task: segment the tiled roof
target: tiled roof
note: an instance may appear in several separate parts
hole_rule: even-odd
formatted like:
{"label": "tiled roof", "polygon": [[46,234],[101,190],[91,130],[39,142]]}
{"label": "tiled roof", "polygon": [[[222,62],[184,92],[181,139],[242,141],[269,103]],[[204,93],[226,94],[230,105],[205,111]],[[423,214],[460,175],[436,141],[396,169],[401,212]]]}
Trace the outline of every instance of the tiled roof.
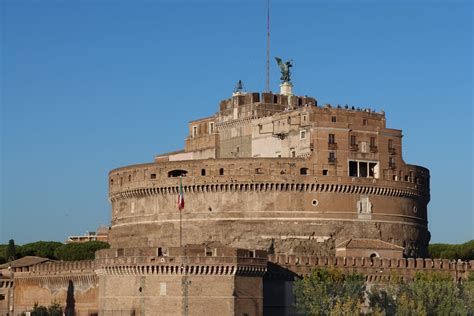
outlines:
{"label": "tiled roof", "polygon": [[15,260],[9,263],[7,263],[0,265],[0,269],[5,269],[9,267],[10,265],[12,268],[25,267],[26,267],[34,265],[48,261],[52,261],[50,260],[51,259],[34,256],[25,256],[25,257]]}
{"label": "tiled roof", "polygon": [[383,241],[379,239],[359,239],[353,238],[345,241],[337,245],[336,248],[357,249],[382,249],[399,250],[403,250],[404,248],[394,244]]}

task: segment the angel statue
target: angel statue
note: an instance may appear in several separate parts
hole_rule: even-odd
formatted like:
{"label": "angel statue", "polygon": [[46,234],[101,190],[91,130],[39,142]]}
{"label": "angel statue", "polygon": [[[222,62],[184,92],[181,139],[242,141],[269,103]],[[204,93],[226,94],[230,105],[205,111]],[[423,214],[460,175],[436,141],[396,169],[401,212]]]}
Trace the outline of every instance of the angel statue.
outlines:
{"label": "angel statue", "polygon": [[280,68],[281,72],[281,76],[280,81],[281,79],[283,83],[292,81],[291,80],[290,75],[290,69],[293,65],[292,64],[292,60],[289,60],[285,62],[282,62],[282,59],[278,57],[275,57],[276,60],[278,65]]}

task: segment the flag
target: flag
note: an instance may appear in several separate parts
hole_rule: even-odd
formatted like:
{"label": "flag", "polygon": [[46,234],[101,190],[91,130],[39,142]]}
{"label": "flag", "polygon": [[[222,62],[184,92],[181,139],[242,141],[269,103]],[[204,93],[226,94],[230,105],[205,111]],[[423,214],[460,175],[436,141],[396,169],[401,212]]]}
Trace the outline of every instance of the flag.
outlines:
{"label": "flag", "polygon": [[182,177],[180,177],[180,185],[179,189],[178,204],[178,210],[180,210],[184,209],[185,202],[184,201],[184,194],[182,184]]}

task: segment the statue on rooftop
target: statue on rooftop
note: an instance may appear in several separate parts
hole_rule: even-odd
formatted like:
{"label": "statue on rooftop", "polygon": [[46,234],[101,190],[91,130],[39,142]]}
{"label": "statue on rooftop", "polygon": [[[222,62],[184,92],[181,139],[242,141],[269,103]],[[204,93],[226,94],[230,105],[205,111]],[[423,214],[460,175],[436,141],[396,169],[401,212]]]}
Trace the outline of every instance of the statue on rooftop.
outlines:
{"label": "statue on rooftop", "polygon": [[275,59],[277,63],[280,68],[281,73],[281,77],[280,80],[282,80],[282,83],[286,83],[285,82],[289,83],[291,80],[290,68],[294,65],[292,65],[292,60],[289,60],[285,62],[282,62],[282,59],[278,57],[275,57]]}

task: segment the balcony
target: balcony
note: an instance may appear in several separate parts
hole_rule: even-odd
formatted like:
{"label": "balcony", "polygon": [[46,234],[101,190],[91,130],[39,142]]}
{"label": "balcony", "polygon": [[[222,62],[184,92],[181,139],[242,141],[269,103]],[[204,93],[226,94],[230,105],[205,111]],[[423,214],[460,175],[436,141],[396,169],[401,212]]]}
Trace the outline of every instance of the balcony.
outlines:
{"label": "balcony", "polygon": [[373,153],[377,153],[378,151],[378,147],[376,146],[370,146],[370,152]]}
{"label": "balcony", "polygon": [[337,150],[337,143],[328,143],[328,149],[331,150]]}
{"label": "balcony", "polygon": [[396,165],[395,162],[389,162],[389,169],[396,169]]}
{"label": "balcony", "polygon": [[395,148],[391,147],[391,149],[389,146],[388,150],[389,154],[394,155],[396,154],[396,152]]}
{"label": "balcony", "polygon": [[336,164],[337,162],[337,161],[336,157],[328,157],[328,163],[331,164]]}
{"label": "balcony", "polygon": [[358,151],[359,147],[358,144],[351,144],[350,146],[350,150],[353,151]]}

